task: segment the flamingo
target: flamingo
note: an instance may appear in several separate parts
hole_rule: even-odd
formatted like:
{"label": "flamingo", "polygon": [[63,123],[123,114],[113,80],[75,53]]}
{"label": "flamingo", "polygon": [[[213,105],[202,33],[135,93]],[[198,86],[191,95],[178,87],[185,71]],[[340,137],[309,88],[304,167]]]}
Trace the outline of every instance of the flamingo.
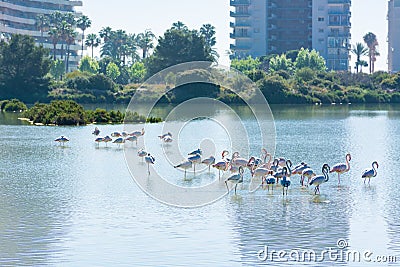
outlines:
{"label": "flamingo", "polygon": [[201,163],[207,165],[208,167],[210,173],[210,169],[211,165],[213,165],[215,162],[215,157],[211,155],[211,156],[203,160]]}
{"label": "flamingo", "polygon": [[127,137],[128,135],[129,134],[125,131],[124,131],[121,133],[122,137]]}
{"label": "flamingo", "polygon": [[111,139],[108,135],[103,138],[103,142],[105,142],[106,144],[107,147],[107,143],[113,141],[112,140],[112,137]]}
{"label": "flamingo", "polygon": [[145,162],[147,163],[148,169],[148,173],[150,176],[150,170],[149,168],[150,164],[154,164],[155,160],[155,158],[148,153],[146,157],[145,158]]}
{"label": "flamingo", "polygon": [[234,154],[232,156],[232,161],[231,159],[230,164],[237,167],[241,166],[243,167],[247,167],[249,165],[250,161],[251,160],[249,160],[242,158],[239,157],[239,153],[238,152],[234,152]]}
{"label": "flamingo", "polygon": [[[291,175],[291,171],[290,166],[292,166],[292,164],[290,160],[285,160],[285,162],[286,166],[281,169],[278,169],[276,173],[275,171],[274,177],[278,180],[276,181],[279,182],[279,179],[284,177],[286,176],[290,177]],[[283,169],[287,168],[286,169],[286,170]]]}
{"label": "flamingo", "polygon": [[[286,189],[286,194],[287,196],[288,188],[291,183],[290,178],[290,173],[291,175],[290,168],[288,171],[288,167],[284,166],[282,170],[283,174],[282,180],[280,182],[283,188],[283,195],[285,195],[285,187]],[[288,165],[287,163],[286,161],[286,165]],[[288,175],[289,173],[289,176],[286,175]]]}
{"label": "flamingo", "polygon": [[186,161],[185,161],[173,167],[176,168],[180,168],[184,169],[184,177],[186,180],[186,175],[187,169],[191,168],[192,166],[192,161],[188,161],[190,160]]}
{"label": "flamingo", "polygon": [[219,180],[221,176],[220,173],[221,171],[225,171],[227,170],[229,165],[228,164],[226,161],[221,161],[216,163],[211,166],[219,170]]}
{"label": "flamingo", "polygon": [[173,140],[171,136],[167,136],[162,139],[164,143],[171,143]]}
{"label": "flamingo", "polygon": [[135,140],[136,143],[136,147],[137,145],[137,137],[135,136],[128,136],[125,140],[129,141],[133,143]]}
{"label": "flamingo", "polygon": [[104,142],[104,138],[102,137],[97,137],[95,140],[95,141],[99,147],[99,143],[101,142]]}
{"label": "flamingo", "polygon": [[163,139],[168,136],[172,138],[172,135],[169,131],[168,133],[157,136],[161,139]]}
{"label": "flamingo", "polygon": [[307,185],[308,184],[311,178],[315,176],[316,176],[316,175],[313,169],[309,168],[307,168],[303,170],[301,174],[301,184],[303,187],[304,183],[304,177],[307,177],[308,179]]}
{"label": "flamingo", "polygon": [[142,148],[143,149],[140,149],[137,153],[138,156],[142,158],[142,162],[144,158],[148,153]]}
{"label": "flamingo", "polygon": [[120,137],[123,135],[121,133],[116,131],[116,132],[111,133],[111,136],[114,137]]}
{"label": "flamingo", "polygon": [[328,164],[324,164],[322,168],[323,175],[314,176],[311,180],[310,179],[309,185],[315,185],[315,190],[314,192],[316,196],[317,192],[320,193],[319,187],[321,184],[329,181],[329,176],[328,174],[330,170],[330,168]]}
{"label": "flamingo", "polygon": [[120,143],[121,144],[125,143],[125,139],[122,137],[120,137],[116,139],[112,142],[118,144],[118,147],[120,147]]}
{"label": "flamingo", "polygon": [[61,135],[61,136],[55,139],[54,141],[59,142],[60,146],[62,144],[63,147],[65,143],[69,141],[69,138],[65,136]]}
{"label": "flamingo", "polygon": [[262,166],[259,167],[255,169],[251,170],[252,178],[259,178],[257,177],[261,178],[262,185],[264,185],[264,181],[265,177],[270,171],[269,169]]}
{"label": "flamingo", "polygon": [[279,160],[278,159],[274,159],[274,160],[271,167],[270,166],[270,170],[271,170],[275,173],[279,171],[279,167],[280,168],[278,164],[279,162]]}
{"label": "flamingo", "polygon": [[193,151],[187,154],[190,155],[196,155],[197,154],[202,155],[202,151],[199,147],[198,149]]}
{"label": "flamingo", "polygon": [[145,131],[143,127],[141,131],[135,131],[129,134],[131,136],[137,136],[135,137],[143,136],[145,133]]}
{"label": "flamingo", "polygon": [[94,131],[92,133],[93,135],[98,136],[100,134],[100,130],[97,128],[99,127],[95,127]]}
{"label": "flamingo", "polygon": [[301,175],[303,170],[305,170],[307,167],[308,169],[308,167],[307,163],[301,162],[301,163],[295,166],[292,171],[292,175],[298,174]]}
{"label": "flamingo", "polygon": [[[362,174],[362,178],[364,178],[364,183],[365,185],[366,179],[369,179],[368,185],[370,184],[370,180],[372,177],[376,177],[377,173],[377,169],[379,168],[377,161],[374,161],[372,164],[372,169],[365,169]],[[375,167],[376,165],[376,169]]]}
{"label": "flamingo", "polygon": [[238,174],[234,174],[229,177],[225,180],[225,183],[229,194],[229,188],[227,184],[227,182],[231,182],[231,183],[235,184],[235,196],[236,194],[237,185],[240,183],[243,183],[243,176],[244,170],[242,166],[239,167],[239,172]]}
{"label": "flamingo", "polygon": [[286,159],[282,157],[278,158],[277,157],[278,163],[278,165],[282,167],[285,167],[286,165]]}
{"label": "flamingo", "polygon": [[340,174],[342,174],[347,172],[350,170],[350,166],[349,162],[351,161],[351,157],[350,153],[347,153],[346,156],[346,163],[340,163],[336,164],[330,169],[330,173],[334,172],[338,173],[338,184],[340,187]]}
{"label": "flamingo", "polygon": [[193,164],[194,174],[195,172],[195,164],[197,163],[201,163],[201,158],[200,154],[195,154],[195,155],[188,158],[188,160],[192,162]]}
{"label": "flamingo", "polygon": [[271,185],[272,185],[272,189],[273,191],[273,186],[276,182],[276,178],[272,175],[273,171],[270,170],[268,174],[269,174],[265,179],[265,181],[268,187],[268,191],[270,186]]}

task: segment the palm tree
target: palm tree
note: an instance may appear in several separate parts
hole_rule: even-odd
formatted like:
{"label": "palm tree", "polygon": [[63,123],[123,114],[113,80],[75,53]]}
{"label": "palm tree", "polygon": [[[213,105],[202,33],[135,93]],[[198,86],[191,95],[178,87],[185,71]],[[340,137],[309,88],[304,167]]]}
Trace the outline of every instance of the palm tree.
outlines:
{"label": "palm tree", "polygon": [[43,45],[43,32],[48,30],[49,24],[49,20],[48,16],[41,14],[36,17],[36,19],[35,24],[37,28],[40,32],[41,33],[41,37],[40,44]]}
{"label": "palm tree", "polygon": [[351,51],[355,56],[356,54],[356,73],[360,72],[359,71],[359,66],[361,66],[361,58],[362,56],[366,56],[368,53],[368,49],[361,43],[356,43],[356,44]]}
{"label": "palm tree", "polygon": [[77,21],[77,27],[81,29],[82,33],[82,55],[83,57],[84,43],[85,36],[84,34],[85,30],[91,27],[91,21],[88,16],[82,15]]}
{"label": "palm tree", "polygon": [[112,28],[110,27],[104,27],[100,30],[99,35],[102,39],[103,37],[103,43],[109,42],[108,41],[110,37],[112,32]]}
{"label": "palm tree", "polygon": [[57,44],[61,38],[59,30],[56,28],[54,27],[50,29],[48,33],[52,42],[53,46],[53,59],[55,62],[56,58],[56,48]]}
{"label": "palm tree", "polygon": [[67,35],[72,27],[67,21],[63,20],[59,25],[57,28],[58,28],[60,35],[60,40],[62,41],[61,46],[61,59],[63,59],[64,53],[64,41],[65,43],[67,39]]}
{"label": "palm tree", "polygon": [[172,29],[174,29],[180,31],[187,31],[188,29],[188,28],[183,22],[179,21],[172,24]]}
{"label": "palm tree", "polygon": [[68,72],[69,66],[70,49],[70,45],[74,44],[78,33],[74,31],[73,27],[69,28],[67,32],[65,33],[66,37],[65,42],[66,40],[66,51],[67,49],[66,58],[66,72]]}
{"label": "palm tree", "polygon": [[145,32],[143,33],[139,33],[137,37],[137,45],[141,50],[142,48],[142,58],[144,59],[147,57],[149,49],[150,49],[154,48],[153,39],[154,41],[155,35],[149,30],[145,30]]}
{"label": "palm tree", "polygon": [[377,38],[375,34],[371,32],[370,32],[363,36],[363,39],[365,43],[366,43],[369,49],[369,54],[368,52],[369,58],[369,69],[370,73],[374,72],[374,63],[376,60],[376,55],[375,50],[376,52],[376,47],[378,44]]}
{"label": "palm tree", "polygon": [[365,60],[361,60],[359,63],[360,68],[360,72],[362,72],[362,68],[365,67],[369,66],[368,65],[368,64]]}
{"label": "palm tree", "polygon": [[93,53],[94,47],[98,47],[100,45],[101,41],[101,40],[96,34],[92,33],[90,34],[88,34],[86,39],[85,44],[86,46],[91,47],[92,52],[91,50],[92,60],[93,58]]}

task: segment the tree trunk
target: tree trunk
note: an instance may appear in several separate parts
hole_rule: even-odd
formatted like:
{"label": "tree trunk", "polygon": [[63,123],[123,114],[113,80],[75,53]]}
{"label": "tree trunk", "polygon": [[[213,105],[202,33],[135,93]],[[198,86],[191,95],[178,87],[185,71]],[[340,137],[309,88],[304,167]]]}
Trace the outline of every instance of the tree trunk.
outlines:
{"label": "tree trunk", "polygon": [[82,55],[81,56],[83,57],[84,43],[84,31],[82,31]]}
{"label": "tree trunk", "polygon": [[92,51],[92,60],[93,58],[93,53],[94,47],[93,45],[91,49]]}
{"label": "tree trunk", "polygon": [[69,45],[67,45],[66,50],[67,50],[66,59],[66,73],[68,73],[69,65],[69,56],[70,50]]}
{"label": "tree trunk", "polygon": [[55,62],[56,58],[56,44],[53,44],[53,59]]}

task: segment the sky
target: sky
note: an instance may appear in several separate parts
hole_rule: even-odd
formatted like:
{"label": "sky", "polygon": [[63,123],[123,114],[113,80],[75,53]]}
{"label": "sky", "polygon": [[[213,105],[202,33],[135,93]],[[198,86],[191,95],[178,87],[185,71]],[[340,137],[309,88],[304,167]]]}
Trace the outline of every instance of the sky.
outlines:
{"label": "sky", "polygon": [[[187,25],[190,29],[198,29],[204,24],[209,23],[216,27],[216,33],[217,43],[216,47],[220,57],[219,63],[223,65],[229,65],[229,59],[227,52],[230,42],[229,33],[233,30],[229,27],[229,23],[232,19],[229,17],[230,5],[229,7],[230,0],[167,0],[150,0],[144,1],[140,0],[83,0],[83,7],[78,8],[92,20],[92,27],[87,30],[86,33],[97,33],[102,28],[108,26],[115,30],[122,29],[129,33],[140,33],[149,28],[156,36],[161,36],[175,21],[181,21]],[[353,0],[351,9],[352,15],[351,21],[352,25],[351,32],[352,36],[351,43],[363,42],[362,37],[368,32],[376,33],[379,44],[379,51],[381,56],[377,58],[375,65],[375,70],[387,70],[387,22],[386,18],[387,14],[387,0]],[[355,66],[352,60],[352,66]]]}

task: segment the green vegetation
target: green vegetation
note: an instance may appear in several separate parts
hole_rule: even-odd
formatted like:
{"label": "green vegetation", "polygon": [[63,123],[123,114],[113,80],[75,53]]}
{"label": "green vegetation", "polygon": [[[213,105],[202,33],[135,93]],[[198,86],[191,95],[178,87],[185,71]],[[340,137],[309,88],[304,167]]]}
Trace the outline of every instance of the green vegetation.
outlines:
{"label": "green vegetation", "polygon": [[[58,101],[53,101],[49,104],[37,103],[31,108],[27,110],[22,115],[34,123],[40,123],[46,125],[85,125],[89,123],[123,123],[125,118],[126,122],[138,123],[147,122],[154,123],[161,122],[162,118],[150,117],[148,118],[135,112],[128,112],[125,114],[119,111],[113,111],[115,110],[108,111],[104,109],[97,108],[96,110],[84,110],[84,107],[71,100],[56,100]],[[2,106],[4,101],[0,102]],[[7,107],[6,103],[5,107]]]}
{"label": "green vegetation", "polygon": [[24,103],[17,99],[12,99],[10,100],[6,100],[0,101],[0,109],[1,111],[10,112],[19,112],[27,110],[27,106]]}

